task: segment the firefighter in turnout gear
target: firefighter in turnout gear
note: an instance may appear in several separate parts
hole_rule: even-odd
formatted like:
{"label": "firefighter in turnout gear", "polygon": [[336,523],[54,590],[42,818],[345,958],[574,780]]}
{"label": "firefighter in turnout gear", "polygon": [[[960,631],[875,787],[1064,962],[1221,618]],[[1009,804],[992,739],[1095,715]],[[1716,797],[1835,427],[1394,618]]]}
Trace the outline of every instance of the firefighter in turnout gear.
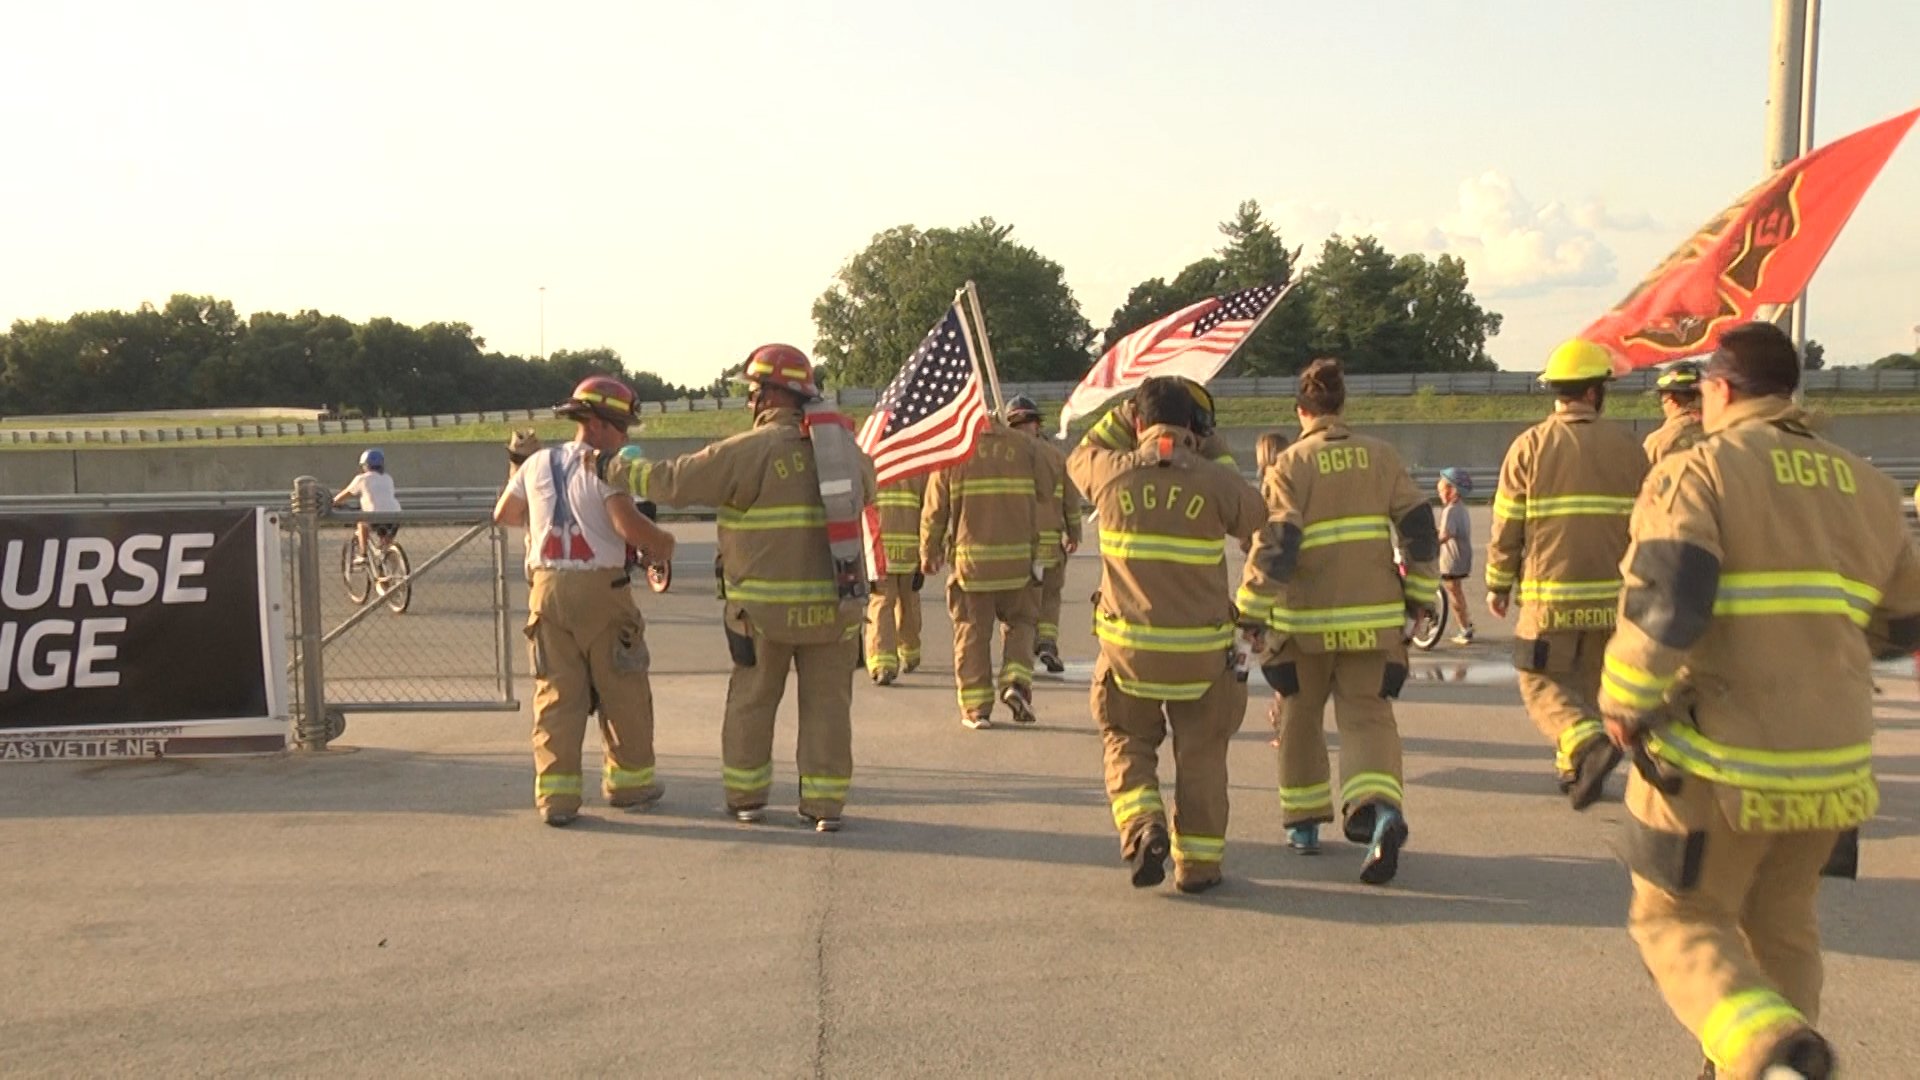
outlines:
{"label": "firefighter in turnout gear", "polygon": [[1038,660],[1050,673],[1059,674],[1065,670],[1058,648],[1059,623],[1066,570],[1066,557],[1077,551],[1082,539],[1082,503],[1080,495],[1065,475],[1065,454],[1042,433],[1039,407],[1031,398],[1021,395],[1008,401],[1007,418],[1010,426],[1033,437],[1041,453],[1048,458],[1057,477],[1053,492],[1052,510],[1040,533],[1040,559],[1044,572],[1039,589],[1035,652]]}
{"label": "firefighter in turnout gear", "polygon": [[1522,699],[1535,726],[1554,743],[1559,785],[1577,811],[1600,798],[1605,778],[1620,761],[1620,752],[1607,741],[1597,708],[1602,657],[1614,624],[1629,518],[1648,463],[1626,427],[1600,417],[1612,369],[1609,354],[1599,345],[1574,339],[1555,349],[1541,378],[1558,397],[1553,415],[1522,433],[1508,449],[1499,475],[1487,561],[1488,606],[1495,618],[1505,618],[1517,588],[1519,607],[1514,656]]}
{"label": "firefighter in turnout gear", "polygon": [[[1266,510],[1257,493],[1235,470],[1201,456],[1197,429],[1211,426],[1211,400],[1196,382],[1159,376],[1142,383],[1126,408],[1137,426],[1127,439],[1139,449],[1112,450],[1089,434],[1068,458],[1069,475],[1097,511],[1103,574],[1093,616],[1100,650],[1092,677],[1091,708],[1103,737],[1106,789],[1133,885],[1144,887],[1162,883],[1169,853],[1175,861],[1175,884],[1182,892],[1199,893],[1220,883],[1228,819],[1227,747],[1244,720],[1247,698],[1244,671],[1235,667],[1233,608],[1223,549],[1227,536],[1245,543],[1265,524]],[[1171,730],[1177,782],[1171,833],[1158,777],[1158,748]]]}
{"label": "firefighter in turnout gear", "polygon": [[535,684],[533,740],[536,807],[548,825],[565,826],[576,820],[582,799],[582,746],[590,714],[597,709],[605,751],[602,791],[610,805],[637,809],[656,802],[664,791],[655,779],[654,722],[644,622],[632,599],[626,562],[627,544],[645,549],[655,558],[671,560],[675,539],[641,515],[628,496],[596,475],[596,462],[624,447],[635,414],[635,394],[615,378],[596,376],[584,380],[555,412],[576,421],[576,439],[556,447],[518,446],[528,454],[496,504],[492,520],[503,526],[529,528],[526,563],[531,589],[527,627]]}
{"label": "firefighter in turnout gear", "polygon": [[[955,673],[963,725],[973,729],[989,729],[996,695],[1009,706],[1015,722],[1028,725],[1037,719],[1030,702],[1040,575],[1040,532],[1051,511],[1052,466],[1033,439],[1012,430],[997,418],[980,435],[973,455],[963,464],[937,472],[928,484],[921,525],[922,571],[930,576],[951,562],[947,598],[954,636]],[[995,621],[1004,625],[1002,662],[996,683],[990,654]]]}
{"label": "firefighter in turnout gear", "polygon": [[[1305,855],[1319,851],[1318,825],[1334,820],[1334,801],[1323,727],[1324,706],[1331,697],[1341,738],[1341,785],[1338,804],[1346,838],[1368,846],[1360,880],[1377,885],[1392,881],[1409,831],[1404,814],[1402,748],[1392,704],[1409,673],[1403,631],[1408,617],[1430,607],[1437,588],[1438,539],[1431,510],[1390,443],[1352,432],[1341,417],[1347,395],[1338,362],[1321,358],[1300,374],[1297,409],[1303,433],[1266,472],[1263,483],[1270,528],[1262,532],[1245,566],[1237,602],[1243,627],[1267,637],[1261,666],[1281,699],[1279,793],[1291,847]],[[1394,565],[1395,533],[1406,565],[1404,579]]]}
{"label": "firefighter in turnout gear", "polygon": [[[723,778],[728,811],[741,822],[761,822],[773,782],[774,722],[790,669],[797,672],[799,813],[821,832],[838,831],[853,772],[850,711],[864,604],[842,602],[830,550],[814,445],[802,423],[803,406],[818,395],[808,358],[789,345],[767,345],[752,352],[738,380],[748,384],[753,429],[678,459],[661,462],[622,460],[624,481],[632,496],[670,506],[709,505],[718,508],[718,542],[724,590],[724,627],[733,662],[722,727]],[[860,455],[860,476],[843,478],[871,504],[876,488],[871,462]]]}
{"label": "firefighter in turnout gear", "polygon": [[1610,738],[1637,754],[1626,801],[1635,823],[1627,848],[1633,889],[1628,928],[1669,1008],[1701,1042],[1712,1076],[1826,1078],[1834,1073],[1834,1050],[1815,1032],[1823,977],[1815,897],[1823,866],[1849,877],[1853,867],[1828,863],[1838,841],[1875,814],[1879,799],[1872,771],[1872,658],[1920,646],[1920,550],[1905,532],[1898,489],[1863,459],[1815,435],[1791,396],[1800,379],[1793,343],[1776,326],[1756,322],[1728,332],[1702,374],[1706,441],[1657,465],[1634,510],[1618,630],[1606,650],[1601,704]]}
{"label": "firefighter in turnout gear", "polygon": [[1644,439],[1642,445],[1649,462],[1654,465],[1667,455],[1688,449],[1704,438],[1701,418],[1700,365],[1693,361],[1682,361],[1672,365],[1657,378],[1656,387],[1665,419],[1662,425]]}
{"label": "firefighter in turnout gear", "polygon": [[[1098,448],[1123,451],[1135,449],[1138,427],[1137,406],[1131,398],[1112,408],[1088,430],[1085,440]],[[1198,383],[1193,383],[1203,403],[1204,418],[1198,421],[1204,430],[1197,431],[1197,452],[1206,459],[1233,467],[1235,462],[1225,440],[1214,428],[1215,410],[1211,393]]]}
{"label": "firefighter in turnout gear", "polygon": [[868,672],[876,685],[891,685],[900,674],[917,670],[921,659],[921,611],[919,590],[925,578],[920,572],[920,522],[927,480],[923,474],[881,487],[875,500],[887,573],[873,584],[867,615],[869,626],[865,653]]}

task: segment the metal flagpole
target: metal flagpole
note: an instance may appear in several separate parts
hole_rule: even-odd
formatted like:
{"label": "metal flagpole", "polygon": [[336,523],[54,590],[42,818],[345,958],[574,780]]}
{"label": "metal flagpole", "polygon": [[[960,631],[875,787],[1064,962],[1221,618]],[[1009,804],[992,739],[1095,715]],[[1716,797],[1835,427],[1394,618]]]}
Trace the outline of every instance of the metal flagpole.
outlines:
{"label": "metal flagpole", "polygon": [[959,313],[961,330],[973,368],[977,377],[986,383],[986,377],[983,370],[980,358],[980,352],[975,342],[966,307],[966,290],[963,286],[954,293],[953,308]]}
{"label": "metal flagpole", "polygon": [[[1799,99],[1799,114],[1798,148],[1799,156],[1805,156],[1814,149],[1815,91],[1817,67],[1820,7],[1820,0],[1805,0],[1805,17],[1802,43],[1801,85]],[[1792,310],[1790,331],[1796,346],[1804,354],[1807,337],[1807,290],[1803,289]]]}
{"label": "metal flagpole", "polygon": [[973,316],[979,323],[978,330],[980,351],[979,355],[987,374],[992,395],[995,412],[1004,417],[1005,407],[986,325],[974,281],[968,278],[963,289]]}

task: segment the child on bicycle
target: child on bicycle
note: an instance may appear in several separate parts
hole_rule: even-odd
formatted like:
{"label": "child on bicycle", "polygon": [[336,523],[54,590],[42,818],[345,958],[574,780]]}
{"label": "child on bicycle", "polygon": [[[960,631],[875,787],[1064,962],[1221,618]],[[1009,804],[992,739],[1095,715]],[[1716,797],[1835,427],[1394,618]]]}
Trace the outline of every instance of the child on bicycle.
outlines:
{"label": "child on bicycle", "polygon": [[[361,512],[394,514],[402,509],[396,497],[394,479],[386,473],[383,450],[376,448],[364,450],[359,459],[360,472],[350,483],[333,497],[332,504],[338,507],[357,495]],[[362,521],[355,526],[358,552],[354,560],[355,565],[364,564],[368,548],[368,523]],[[398,532],[398,524],[388,523],[374,526],[382,540],[390,542]]]}
{"label": "child on bicycle", "polygon": [[1472,491],[1472,482],[1466,471],[1454,466],[1442,470],[1436,489],[1442,505],[1436,516],[1441,550],[1439,568],[1442,586],[1460,623],[1460,631],[1451,639],[1454,644],[1467,645],[1473,642],[1475,634],[1462,583],[1472,571],[1472,541],[1470,515],[1461,497]]}

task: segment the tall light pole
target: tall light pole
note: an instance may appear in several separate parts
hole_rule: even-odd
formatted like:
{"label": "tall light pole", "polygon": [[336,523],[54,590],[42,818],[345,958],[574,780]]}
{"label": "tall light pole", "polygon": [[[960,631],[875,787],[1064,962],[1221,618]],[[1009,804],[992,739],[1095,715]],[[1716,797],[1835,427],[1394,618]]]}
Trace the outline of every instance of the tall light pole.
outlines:
{"label": "tall light pole", "polygon": [[543,362],[546,357],[544,338],[544,299],[547,288],[543,285],[538,287],[539,301],[539,357]]}

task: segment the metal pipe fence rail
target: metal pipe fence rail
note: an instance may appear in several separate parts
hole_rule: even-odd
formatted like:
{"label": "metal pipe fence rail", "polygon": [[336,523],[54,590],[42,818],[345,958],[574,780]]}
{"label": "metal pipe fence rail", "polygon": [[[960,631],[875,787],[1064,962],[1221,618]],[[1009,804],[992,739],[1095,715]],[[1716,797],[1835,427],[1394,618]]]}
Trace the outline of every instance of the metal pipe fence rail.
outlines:
{"label": "metal pipe fence rail", "polygon": [[[550,408],[464,412],[437,415],[304,421],[283,420],[219,425],[119,427],[0,428],[0,445],[115,446],[351,434],[372,434],[495,423],[526,423],[551,419]],[[1411,396],[1427,393],[1445,396],[1526,395],[1546,393],[1534,372],[1495,372],[1353,375],[1346,380],[1350,396]],[[1920,393],[1920,370],[1845,368],[1807,372],[1803,384],[1807,392]],[[1291,375],[1216,379],[1208,385],[1219,398],[1293,398],[1298,385]],[[639,412],[644,415],[744,410],[744,397],[701,397],[639,403]],[[1005,396],[1024,394],[1042,402],[1062,402],[1076,386],[1075,382],[1003,382]],[[826,389],[825,396],[840,406],[869,407],[877,403],[878,388],[847,387]],[[1628,374],[1613,384],[1619,393],[1651,390],[1656,371],[1644,370]]]}

